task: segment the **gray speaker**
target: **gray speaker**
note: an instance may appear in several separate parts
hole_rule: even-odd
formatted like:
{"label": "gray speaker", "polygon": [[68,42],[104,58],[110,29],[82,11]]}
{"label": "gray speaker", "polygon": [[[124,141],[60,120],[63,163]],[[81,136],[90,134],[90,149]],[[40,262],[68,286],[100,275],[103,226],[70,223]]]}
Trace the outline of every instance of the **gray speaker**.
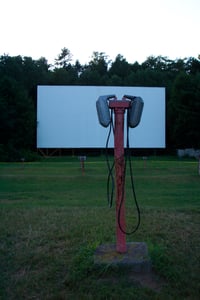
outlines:
{"label": "gray speaker", "polygon": [[110,113],[108,104],[108,100],[112,98],[115,98],[115,95],[107,95],[103,96],[100,96],[96,102],[96,106],[99,122],[103,127],[108,127],[111,121]]}
{"label": "gray speaker", "polygon": [[128,119],[128,123],[129,127],[133,128],[139,125],[140,122],[143,109],[144,103],[141,97],[134,97],[132,101],[131,99],[131,107],[129,108]]}

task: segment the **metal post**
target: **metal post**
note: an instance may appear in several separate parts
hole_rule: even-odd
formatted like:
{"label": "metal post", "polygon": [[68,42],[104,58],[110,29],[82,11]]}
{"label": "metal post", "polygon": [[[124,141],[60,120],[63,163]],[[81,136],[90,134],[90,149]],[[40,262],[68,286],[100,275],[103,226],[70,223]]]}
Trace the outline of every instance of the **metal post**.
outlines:
{"label": "metal post", "polygon": [[[114,146],[115,167],[116,187],[116,251],[120,253],[125,253],[127,250],[126,239],[126,235],[122,232],[121,227],[124,231],[126,230],[125,215],[125,202],[124,179],[124,166],[125,168],[124,161],[124,117],[125,109],[129,107],[130,103],[131,102],[124,100],[120,101],[110,101],[109,106],[110,108],[114,108],[115,118]],[[118,217],[120,212],[120,220]],[[119,224],[120,221],[120,226]]]}

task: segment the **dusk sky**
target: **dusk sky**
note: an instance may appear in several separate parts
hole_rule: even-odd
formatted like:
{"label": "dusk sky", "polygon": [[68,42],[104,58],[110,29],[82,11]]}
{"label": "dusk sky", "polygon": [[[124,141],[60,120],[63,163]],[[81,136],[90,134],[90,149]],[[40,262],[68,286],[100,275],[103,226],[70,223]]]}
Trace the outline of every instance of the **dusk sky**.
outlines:
{"label": "dusk sky", "polygon": [[78,60],[83,64],[88,62],[91,58],[93,51],[104,52],[113,61],[117,54],[121,54],[130,63],[137,61],[141,63],[149,56],[166,56],[172,59],[188,57],[197,57],[200,53],[199,31],[200,29],[200,0],[100,0],[6,0],[0,0],[1,13],[0,24],[1,31],[0,46],[0,55],[7,54],[12,56],[16,55],[31,56],[34,60],[44,56],[51,64],[64,47],[68,48],[73,56],[73,61]]}

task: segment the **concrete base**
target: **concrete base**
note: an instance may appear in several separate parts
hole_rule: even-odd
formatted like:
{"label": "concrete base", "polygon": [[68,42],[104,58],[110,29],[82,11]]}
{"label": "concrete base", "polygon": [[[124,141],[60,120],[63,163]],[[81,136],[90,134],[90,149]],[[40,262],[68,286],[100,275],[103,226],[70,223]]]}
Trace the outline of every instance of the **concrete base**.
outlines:
{"label": "concrete base", "polygon": [[116,250],[116,245],[114,244],[110,244],[100,245],[96,250],[94,256],[94,263],[98,265],[106,264],[111,265],[117,265],[121,266],[130,267],[135,272],[146,273],[151,271],[151,263],[150,259],[148,255],[148,251],[146,243],[142,242],[134,242],[130,243],[127,243],[127,252],[125,253],[118,253]]}

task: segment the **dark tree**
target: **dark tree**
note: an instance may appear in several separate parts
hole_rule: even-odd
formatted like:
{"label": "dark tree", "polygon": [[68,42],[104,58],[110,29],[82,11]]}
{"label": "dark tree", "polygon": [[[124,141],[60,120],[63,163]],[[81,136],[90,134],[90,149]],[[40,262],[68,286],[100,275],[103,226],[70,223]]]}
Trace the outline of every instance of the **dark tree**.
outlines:
{"label": "dark tree", "polygon": [[175,80],[172,92],[168,113],[168,117],[170,124],[171,128],[170,133],[171,143],[177,148],[200,147],[200,121],[199,123],[200,115],[200,75],[195,76],[191,76],[188,74],[180,73]]}
{"label": "dark tree", "polygon": [[69,49],[65,47],[61,49],[61,52],[55,60],[55,64],[57,67],[66,68],[68,65],[72,60],[72,55]]}
{"label": "dark tree", "polygon": [[108,67],[108,59],[104,52],[93,52],[92,59],[89,63],[89,64],[84,66],[80,75],[78,83],[84,85],[107,85],[108,77],[107,71]]}
{"label": "dark tree", "polygon": [[131,66],[121,54],[118,54],[114,61],[111,65],[111,67],[109,71],[109,75],[111,76],[116,75],[122,79],[124,79],[130,74],[131,70]]}
{"label": "dark tree", "polygon": [[0,131],[1,151],[3,151],[5,155],[7,160],[11,160],[20,159],[22,155],[22,150],[28,150],[32,149],[34,145],[35,119],[35,114],[33,104],[26,91],[16,80],[8,77],[4,77],[4,78],[0,80]]}
{"label": "dark tree", "polygon": [[107,55],[103,52],[93,52],[92,59],[89,63],[90,70],[93,71],[97,71],[100,76],[105,76],[107,74],[108,64],[108,59]]}

